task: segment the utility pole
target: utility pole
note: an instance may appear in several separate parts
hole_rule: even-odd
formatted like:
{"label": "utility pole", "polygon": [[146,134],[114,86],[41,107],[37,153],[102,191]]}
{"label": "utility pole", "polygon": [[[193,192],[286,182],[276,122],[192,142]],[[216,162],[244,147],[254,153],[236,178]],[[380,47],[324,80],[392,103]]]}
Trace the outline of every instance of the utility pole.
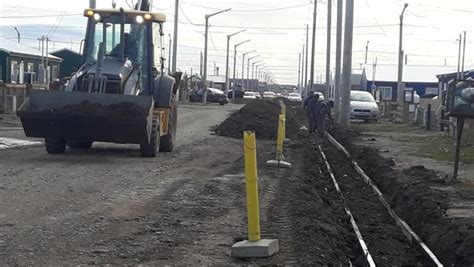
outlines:
{"label": "utility pole", "polygon": [[405,3],[402,12],[400,16],[400,21],[399,42],[399,52],[398,69],[397,90],[397,102],[400,106],[403,102],[403,98],[404,100],[403,93],[403,89],[402,85],[403,81],[403,54],[404,54],[402,45],[403,29],[403,16],[405,11],[408,6],[408,3]]}
{"label": "utility pole", "polygon": [[49,64],[48,59],[48,55],[49,51],[48,46],[50,40],[47,36],[45,39],[46,41],[46,50],[45,54],[46,58],[46,64],[45,62],[46,68],[46,87],[47,91],[49,89],[50,77],[49,69],[48,64]]}
{"label": "utility pole", "polygon": [[206,104],[207,102],[207,62],[208,38],[209,18],[211,18],[211,17],[230,10],[232,9],[230,7],[229,9],[223,10],[207,15],[205,15],[205,37],[204,52],[203,69],[203,73],[202,80],[204,89],[203,94],[203,103]]}
{"label": "utility pole", "polygon": [[461,71],[461,78],[464,79],[464,71],[465,57],[466,41],[466,31],[464,31],[463,48],[462,64]]}
{"label": "utility pole", "polygon": [[14,27],[14,28],[17,33],[17,40],[19,44],[20,42],[20,33],[17,28],[18,27]]}
{"label": "utility pole", "polygon": [[341,65],[342,31],[342,27],[343,5],[343,0],[337,0],[337,14],[336,37],[336,49],[335,80],[335,89],[334,102],[335,106],[334,108],[335,112],[335,116],[336,122],[340,123],[340,112],[341,100],[340,96],[341,82]]}
{"label": "utility pole", "polygon": [[368,49],[369,41],[367,41],[366,46],[365,58],[364,65],[367,65]]}
{"label": "utility pole", "polygon": [[348,128],[350,125],[350,100],[351,78],[352,56],[353,27],[354,0],[347,0],[346,3],[345,26],[344,29],[344,43],[343,66],[343,72],[341,92],[341,124]]}
{"label": "utility pole", "polygon": [[299,53],[298,64],[298,77],[297,88],[300,88],[300,84],[301,86],[300,82],[301,66],[301,53]]}
{"label": "utility pole", "polygon": [[200,72],[201,80],[202,82],[203,68],[203,54],[201,50],[200,55]]}
{"label": "utility pole", "polygon": [[460,73],[461,57],[461,46],[462,40],[462,36],[460,33],[459,38],[458,40],[457,38],[458,44],[458,57],[457,74],[457,79],[460,79]]}
{"label": "utility pole", "polygon": [[[245,29],[240,31],[239,31],[229,35],[227,35],[227,40],[226,59],[226,63],[225,82],[225,95],[227,96],[229,88],[230,88],[229,77],[229,55],[230,39],[231,37],[243,32],[247,30]],[[235,69],[235,66],[234,67]]]}
{"label": "utility pole", "polygon": [[314,2],[313,22],[312,37],[312,43],[311,60],[310,79],[310,91],[313,91],[314,83],[314,76],[315,58],[315,54],[316,26],[317,6],[317,0],[313,0]]}
{"label": "utility pole", "polygon": [[232,100],[235,101],[235,94],[236,86],[235,88],[236,78],[236,71],[237,53],[237,47],[248,42],[250,42],[250,40],[246,40],[246,41],[241,42],[235,45],[234,46],[234,57],[233,80],[233,85]]}
{"label": "utility pole", "polygon": [[91,9],[95,9],[96,7],[96,0],[89,0],[89,8]]}
{"label": "utility pole", "polygon": [[301,96],[303,94],[304,82],[304,74],[305,70],[304,65],[305,49],[305,45],[304,43],[302,48],[301,67],[301,71],[300,84],[300,88],[299,92]]}
{"label": "utility pole", "polygon": [[177,62],[177,53],[178,33],[178,28],[179,4],[179,0],[175,0],[175,11],[174,24],[173,43],[173,53],[172,62],[171,73],[175,73],[176,72]]}
{"label": "utility pole", "polygon": [[304,96],[306,99],[307,95],[307,90],[308,72],[308,64],[309,46],[309,28],[307,23],[306,25],[306,49],[305,62],[305,66],[304,71],[305,69],[304,76],[304,88],[305,86]]}
{"label": "utility pole", "polygon": [[[257,50],[253,50],[242,54],[242,74],[241,85],[242,87],[241,87],[244,92],[244,85],[243,87],[244,82],[244,74],[245,60],[245,56],[248,54],[255,52]],[[246,86],[248,85],[247,83]],[[248,81],[247,82],[248,84]]]}
{"label": "utility pole", "polygon": [[328,0],[327,3],[328,7],[327,8],[327,44],[326,65],[326,95],[328,98],[332,96],[330,78],[330,69],[331,49],[331,27],[332,7],[332,0]]}
{"label": "utility pole", "polygon": [[167,34],[169,35],[169,51],[168,66],[168,74],[171,74],[172,70],[171,72],[171,47],[172,45],[171,34]]}

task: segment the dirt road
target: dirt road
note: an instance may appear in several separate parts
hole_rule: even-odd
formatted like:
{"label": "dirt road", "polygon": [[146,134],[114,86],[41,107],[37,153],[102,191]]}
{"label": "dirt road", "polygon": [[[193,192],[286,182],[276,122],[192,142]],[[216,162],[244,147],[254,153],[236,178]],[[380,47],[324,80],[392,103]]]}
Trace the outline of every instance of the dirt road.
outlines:
{"label": "dirt road", "polygon": [[[174,262],[170,259],[177,256],[187,242],[207,242],[199,237],[199,231],[185,231],[189,228],[198,229],[205,216],[217,216],[225,210],[225,203],[208,203],[203,192],[223,189],[218,187],[220,180],[215,177],[223,177],[241,156],[240,142],[210,135],[209,128],[225,119],[229,112],[240,107],[236,105],[216,106],[183,106],[179,109],[179,121],[176,151],[170,154],[163,154],[151,159],[140,158],[137,145],[94,144],[92,149],[87,151],[69,150],[63,155],[47,155],[42,145],[26,146],[0,150],[0,264],[74,264],[160,262]],[[11,128],[0,131],[0,136],[19,138],[23,135],[15,123],[6,125]],[[212,240],[212,233],[201,235]],[[192,203],[186,201],[192,193]],[[193,236],[184,236],[190,233],[197,238],[193,241]]]}

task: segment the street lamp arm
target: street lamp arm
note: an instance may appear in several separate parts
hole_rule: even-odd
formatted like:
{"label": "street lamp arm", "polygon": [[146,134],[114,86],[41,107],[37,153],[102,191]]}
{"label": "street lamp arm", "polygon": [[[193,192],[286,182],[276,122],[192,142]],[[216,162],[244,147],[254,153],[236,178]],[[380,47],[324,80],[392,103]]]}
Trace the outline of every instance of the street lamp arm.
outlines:
{"label": "street lamp arm", "polygon": [[229,38],[233,36],[246,31],[248,29],[244,29],[242,30],[226,36],[228,36],[228,38]]}
{"label": "street lamp arm", "polygon": [[216,15],[226,12],[230,11],[232,8],[227,8],[229,9],[219,11],[208,15],[205,15],[206,18],[209,18]]}
{"label": "street lamp arm", "polygon": [[235,45],[235,48],[245,43],[250,42],[250,40],[246,40],[246,41],[241,42]]}

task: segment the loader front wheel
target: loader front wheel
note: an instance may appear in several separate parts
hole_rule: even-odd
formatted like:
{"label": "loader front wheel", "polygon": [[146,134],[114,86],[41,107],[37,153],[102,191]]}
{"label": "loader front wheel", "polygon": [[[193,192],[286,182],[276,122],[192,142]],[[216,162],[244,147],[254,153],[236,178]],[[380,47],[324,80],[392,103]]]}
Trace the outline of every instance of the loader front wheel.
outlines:
{"label": "loader front wheel", "polygon": [[46,151],[50,154],[60,154],[65,152],[66,146],[66,141],[62,139],[48,138],[45,139],[45,143]]}
{"label": "loader front wheel", "polygon": [[176,136],[177,120],[177,104],[175,100],[173,98],[171,105],[171,106],[168,123],[168,133],[160,138],[160,142],[159,151],[162,152],[172,152],[174,148]]}
{"label": "loader front wheel", "polygon": [[160,141],[159,134],[158,135],[159,129],[158,122],[156,118],[153,119],[150,141],[151,142],[144,144],[140,144],[140,153],[142,157],[155,157],[158,151],[160,145]]}

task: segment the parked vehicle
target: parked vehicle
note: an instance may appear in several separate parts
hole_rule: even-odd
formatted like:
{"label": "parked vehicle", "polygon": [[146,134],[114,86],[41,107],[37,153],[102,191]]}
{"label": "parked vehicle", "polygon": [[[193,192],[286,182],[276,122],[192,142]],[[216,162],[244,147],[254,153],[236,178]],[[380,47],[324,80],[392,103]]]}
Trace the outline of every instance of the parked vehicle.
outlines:
{"label": "parked vehicle", "polygon": [[291,93],[288,95],[288,99],[291,101],[297,102],[301,102],[302,100],[302,99],[299,93]]}
{"label": "parked vehicle", "polygon": [[246,99],[256,99],[257,97],[257,93],[249,91],[248,91],[244,93],[243,98]]}
{"label": "parked vehicle", "polygon": [[276,94],[273,92],[271,91],[267,91],[263,93],[263,98],[266,99],[272,99],[276,97]]}
{"label": "parked vehicle", "polygon": [[314,92],[315,95],[319,95],[319,100],[321,101],[325,100],[324,95],[322,92]]}
{"label": "parked vehicle", "polygon": [[[244,92],[240,90],[235,90],[235,98],[243,98]],[[234,90],[229,90],[228,93],[227,97],[229,98],[227,99],[232,99],[233,91]]]}
{"label": "parked vehicle", "polygon": [[350,119],[361,119],[365,121],[377,121],[379,116],[379,109],[377,104],[374,98],[371,93],[363,91],[351,91],[350,98]]}
{"label": "parked vehicle", "polygon": [[[227,104],[229,99],[225,96],[224,92],[218,89],[212,88],[208,88],[207,90],[207,94],[206,98],[207,102],[214,103],[218,103],[221,105]],[[204,91],[200,90],[199,91],[195,91],[190,95],[189,100],[191,102],[203,102],[203,92]]]}

